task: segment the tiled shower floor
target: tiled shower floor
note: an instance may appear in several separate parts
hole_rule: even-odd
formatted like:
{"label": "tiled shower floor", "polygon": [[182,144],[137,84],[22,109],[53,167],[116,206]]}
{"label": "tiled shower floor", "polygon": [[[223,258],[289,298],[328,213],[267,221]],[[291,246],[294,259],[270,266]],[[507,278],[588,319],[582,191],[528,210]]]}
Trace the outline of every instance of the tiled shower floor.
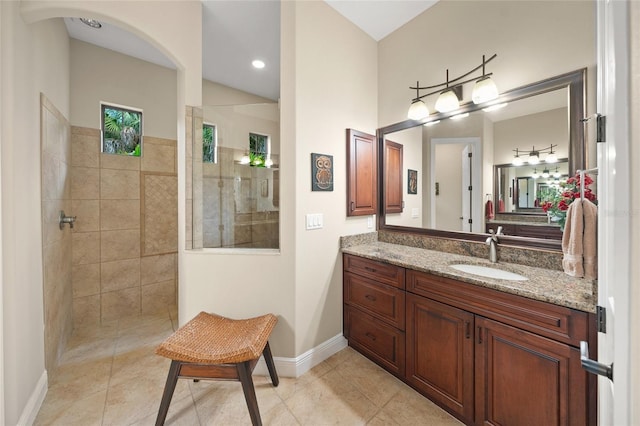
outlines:
{"label": "tiled shower floor", "polygon": [[[177,328],[177,316],[174,311],[163,314],[115,321],[107,325],[75,330],[58,367],[49,377],[49,390],[35,422],[36,425],[154,425],[170,361],[154,354],[154,348]],[[461,425],[458,421],[404,384],[350,348],[346,348],[296,379],[281,377],[278,388],[272,387],[268,377],[254,376],[259,407],[264,425],[325,425],[334,424],[357,425]],[[166,425],[251,425],[240,383],[234,382],[179,380],[166,421]]]}

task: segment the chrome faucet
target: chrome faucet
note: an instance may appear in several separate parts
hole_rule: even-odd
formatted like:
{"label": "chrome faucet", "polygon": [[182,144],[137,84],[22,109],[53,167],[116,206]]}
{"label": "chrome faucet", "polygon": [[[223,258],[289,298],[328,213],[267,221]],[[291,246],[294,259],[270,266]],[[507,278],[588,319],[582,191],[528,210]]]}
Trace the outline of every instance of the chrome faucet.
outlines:
{"label": "chrome faucet", "polygon": [[65,211],[60,211],[59,216],[59,226],[60,230],[63,230],[65,224],[69,224],[70,228],[74,228],[74,223],[76,219],[76,216],[66,216],[64,212]]}
{"label": "chrome faucet", "polygon": [[486,240],[486,244],[489,245],[489,260],[493,263],[497,263],[497,245],[499,241],[498,236],[502,235],[502,226],[500,225],[494,235],[493,229],[490,229],[489,232],[491,234]]}

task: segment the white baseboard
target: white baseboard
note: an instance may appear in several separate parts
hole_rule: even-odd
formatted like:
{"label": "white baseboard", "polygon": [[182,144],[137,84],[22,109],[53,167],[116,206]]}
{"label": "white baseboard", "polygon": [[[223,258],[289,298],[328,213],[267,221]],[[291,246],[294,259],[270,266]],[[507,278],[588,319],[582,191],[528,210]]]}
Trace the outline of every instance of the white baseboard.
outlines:
{"label": "white baseboard", "polygon": [[[294,358],[274,357],[274,363],[279,377],[298,377],[305,373],[320,363],[346,347],[347,341],[342,334],[339,334],[304,353]],[[255,369],[253,374],[260,375],[268,375],[268,370],[263,358],[261,357]]]}
{"label": "white baseboard", "polygon": [[41,376],[37,384],[25,406],[21,415],[17,423],[17,426],[30,426],[34,423],[38,413],[45,398],[48,388],[48,380],[47,371],[45,370]]}

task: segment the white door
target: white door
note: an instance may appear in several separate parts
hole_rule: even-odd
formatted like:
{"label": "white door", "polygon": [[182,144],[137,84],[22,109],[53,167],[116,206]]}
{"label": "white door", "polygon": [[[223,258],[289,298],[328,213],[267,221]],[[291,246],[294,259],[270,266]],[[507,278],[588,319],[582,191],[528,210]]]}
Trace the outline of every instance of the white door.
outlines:
{"label": "white door", "polygon": [[606,142],[598,144],[598,196],[599,200],[598,237],[598,304],[606,309],[606,333],[599,333],[598,344],[598,362],[602,364],[613,364],[613,381],[601,376],[598,381],[598,419],[600,425],[630,425],[629,384],[629,296],[630,292],[629,255],[630,243],[629,189],[629,124],[627,116],[629,108],[628,43],[628,2],[608,1],[597,1],[598,27],[598,112],[606,116]]}

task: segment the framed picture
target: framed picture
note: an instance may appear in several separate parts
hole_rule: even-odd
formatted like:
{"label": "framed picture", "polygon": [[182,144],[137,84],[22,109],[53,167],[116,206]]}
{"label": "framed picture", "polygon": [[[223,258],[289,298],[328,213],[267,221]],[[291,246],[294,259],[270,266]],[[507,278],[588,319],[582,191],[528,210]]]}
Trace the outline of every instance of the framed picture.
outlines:
{"label": "framed picture", "polygon": [[407,185],[408,194],[417,194],[418,178],[418,172],[415,170],[408,169],[408,187]]}
{"label": "framed picture", "polygon": [[333,191],[333,156],[324,154],[312,153],[311,156],[312,174],[311,178],[312,184],[312,191]]}

